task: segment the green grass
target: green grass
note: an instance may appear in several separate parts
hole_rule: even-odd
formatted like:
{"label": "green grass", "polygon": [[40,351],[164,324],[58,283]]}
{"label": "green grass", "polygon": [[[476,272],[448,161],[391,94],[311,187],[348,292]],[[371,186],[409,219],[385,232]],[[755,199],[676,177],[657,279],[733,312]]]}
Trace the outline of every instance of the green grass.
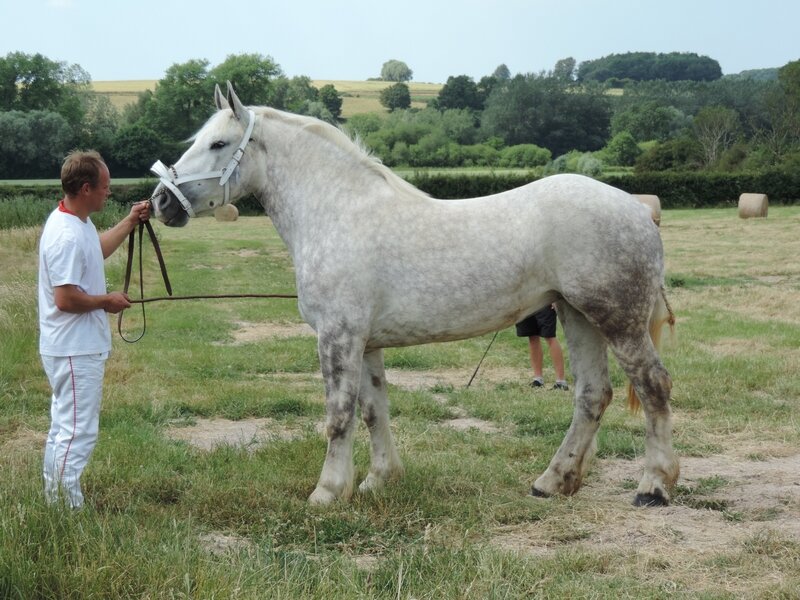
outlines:
{"label": "green grass", "polygon": [[[235,342],[239,323],[301,323],[292,300],[235,300],[149,304],[147,333],[141,342],[128,346],[114,334],[114,351],[108,363],[99,442],[83,478],[87,507],[73,515],[45,507],[40,490],[41,448],[49,420],[49,390],[38,359],[35,297],[37,227],[0,229],[0,598],[599,598],[796,597],[800,584],[800,539],[773,526],[800,512],[793,498],[752,510],[733,501],[737,473],[683,471],[670,511],[645,511],[629,506],[644,451],[644,420],[621,407],[625,378],[611,360],[615,399],[605,415],[598,439],[598,464],[587,476],[587,484],[575,497],[536,500],[525,495],[560,443],[573,413],[569,394],[528,388],[527,347],[509,329],[499,334],[471,389],[464,387],[491,337],[385,351],[392,373],[448,374],[449,380],[411,390],[389,375],[392,425],[407,474],[379,492],[318,510],[306,502],[319,474],[326,445],[317,428],[325,413],[314,336],[302,334]],[[800,383],[799,243],[800,207],[775,207],[766,221],[740,221],[733,210],[663,211],[661,230],[667,257],[668,294],[678,317],[677,337],[666,344],[664,359],[674,379],[675,448],[686,459],[741,456],[742,465],[766,469],[771,458],[798,454]],[[285,248],[265,218],[249,217],[230,224],[206,219],[177,230],[156,225],[176,294],[228,292],[293,292],[294,274]],[[268,419],[278,434],[267,444],[202,450],[167,434],[173,428],[185,429],[207,418]],[[701,520],[723,536],[726,527],[749,528],[700,554],[683,545]],[[362,424],[355,440],[355,467],[359,481],[369,467],[369,440]],[[500,433],[448,428],[447,421],[461,414],[492,423]],[[146,248],[146,294],[163,294],[155,259]],[[111,289],[121,287],[124,257],[120,251],[106,262]],[[124,322],[131,333],[142,324],[136,310]],[[22,200],[0,205],[0,224],[11,222],[3,213]],[[214,550],[209,535],[227,540],[227,549]],[[602,475],[611,466],[627,474]]]}

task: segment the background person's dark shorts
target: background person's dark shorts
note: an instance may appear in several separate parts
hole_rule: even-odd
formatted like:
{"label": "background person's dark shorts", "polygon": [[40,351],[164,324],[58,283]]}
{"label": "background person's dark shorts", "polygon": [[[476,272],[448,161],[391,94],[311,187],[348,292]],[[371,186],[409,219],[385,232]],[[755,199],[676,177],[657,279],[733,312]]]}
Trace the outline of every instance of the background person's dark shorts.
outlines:
{"label": "background person's dark shorts", "polygon": [[552,338],[556,337],[556,321],[557,317],[556,312],[551,306],[545,308],[530,315],[516,324],[516,334],[520,337],[526,337],[537,336],[545,338]]}

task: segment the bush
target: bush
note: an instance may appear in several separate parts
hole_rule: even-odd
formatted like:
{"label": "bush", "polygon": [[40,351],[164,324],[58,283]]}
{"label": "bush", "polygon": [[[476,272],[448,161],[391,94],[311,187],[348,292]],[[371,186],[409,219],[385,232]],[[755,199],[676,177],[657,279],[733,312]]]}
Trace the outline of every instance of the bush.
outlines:
{"label": "bush", "polygon": [[520,144],[504,148],[500,153],[500,166],[511,168],[531,168],[537,166],[544,166],[551,160],[552,156],[550,151],[533,144]]}

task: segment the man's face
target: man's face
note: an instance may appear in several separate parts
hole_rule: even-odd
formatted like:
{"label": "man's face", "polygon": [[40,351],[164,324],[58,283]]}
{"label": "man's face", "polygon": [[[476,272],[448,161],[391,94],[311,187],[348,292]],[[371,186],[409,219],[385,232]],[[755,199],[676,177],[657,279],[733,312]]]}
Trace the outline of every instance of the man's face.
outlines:
{"label": "man's face", "polygon": [[96,187],[88,187],[88,201],[90,212],[97,212],[103,209],[106,200],[110,194],[110,174],[107,168],[104,165],[101,169],[100,176]]}

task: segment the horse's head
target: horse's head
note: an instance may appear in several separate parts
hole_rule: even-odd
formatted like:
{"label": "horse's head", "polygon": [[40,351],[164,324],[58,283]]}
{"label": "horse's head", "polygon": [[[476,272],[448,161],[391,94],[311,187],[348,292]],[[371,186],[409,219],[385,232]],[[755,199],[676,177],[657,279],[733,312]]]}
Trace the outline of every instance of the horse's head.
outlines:
{"label": "horse's head", "polygon": [[167,225],[180,227],[185,225],[190,217],[207,212],[234,201],[244,194],[239,170],[255,123],[255,113],[243,106],[228,81],[226,99],[216,85],[214,97],[218,112],[210,118],[193,139],[193,144],[173,166],[167,167],[158,160],[151,169],[160,179],[152,198],[155,216]]}

